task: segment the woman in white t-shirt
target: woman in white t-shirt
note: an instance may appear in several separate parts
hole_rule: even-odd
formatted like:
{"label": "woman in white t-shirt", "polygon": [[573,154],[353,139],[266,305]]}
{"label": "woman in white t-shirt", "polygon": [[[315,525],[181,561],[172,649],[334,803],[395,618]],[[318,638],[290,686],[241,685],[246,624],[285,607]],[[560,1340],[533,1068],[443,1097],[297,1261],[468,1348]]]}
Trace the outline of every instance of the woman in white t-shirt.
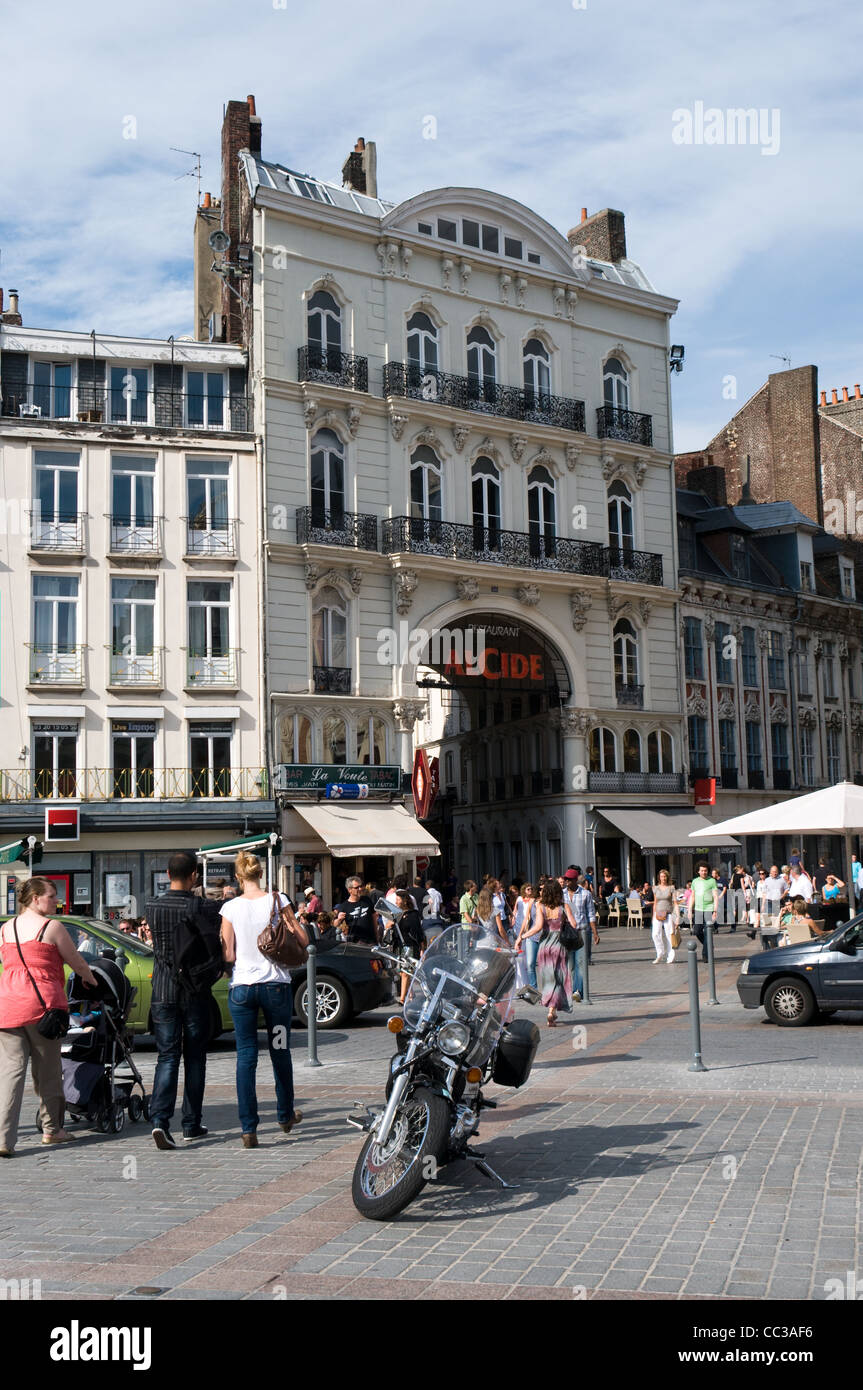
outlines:
{"label": "woman in white t-shirt", "polygon": [[[269,1051],[274,1073],[278,1122],[286,1134],[303,1118],[301,1112],[294,1110],[293,1074],[289,1043],[293,1011],[292,987],[290,970],[269,960],[258,950],[257,939],[273,918],[276,895],[281,907],[289,905],[286,897],[268,893],[261,888],[263,866],[256,856],[242,850],[235,860],[235,871],[243,894],[221,904],[221,934],[226,962],[233,967],[228,999],[235,1030],[237,1059],[236,1080],[243,1146],[257,1148],[258,1108],[255,1082],[258,1054],[257,1023],[259,1010],[264,1015]],[[301,923],[296,922],[297,936],[307,946],[309,937]]]}

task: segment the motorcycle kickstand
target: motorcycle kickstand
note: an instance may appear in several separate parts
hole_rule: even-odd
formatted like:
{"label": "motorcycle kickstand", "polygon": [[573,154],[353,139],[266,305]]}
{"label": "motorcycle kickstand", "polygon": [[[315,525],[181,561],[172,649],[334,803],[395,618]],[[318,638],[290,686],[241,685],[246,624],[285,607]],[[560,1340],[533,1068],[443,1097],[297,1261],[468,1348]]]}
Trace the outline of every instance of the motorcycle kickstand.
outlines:
{"label": "motorcycle kickstand", "polygon": [[497,1182],[502,1189],[518,1189],[520,1185],[507,1182],[490,1166],[482,1153],[468,1148],[465,1152],[465,1156],[473,1162],[478,1171],[488,1178]]}

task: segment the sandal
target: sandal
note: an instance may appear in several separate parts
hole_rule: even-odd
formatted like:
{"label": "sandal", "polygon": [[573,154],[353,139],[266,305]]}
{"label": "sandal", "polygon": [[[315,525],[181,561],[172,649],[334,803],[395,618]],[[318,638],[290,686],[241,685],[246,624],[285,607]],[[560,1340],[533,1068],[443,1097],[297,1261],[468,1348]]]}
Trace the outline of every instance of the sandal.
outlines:
{"label": "sandal", "polygon": [[547,1016],[547,1025],[550,1029],[557,1026],[557,1021],[556,1014],[550,1012]]}

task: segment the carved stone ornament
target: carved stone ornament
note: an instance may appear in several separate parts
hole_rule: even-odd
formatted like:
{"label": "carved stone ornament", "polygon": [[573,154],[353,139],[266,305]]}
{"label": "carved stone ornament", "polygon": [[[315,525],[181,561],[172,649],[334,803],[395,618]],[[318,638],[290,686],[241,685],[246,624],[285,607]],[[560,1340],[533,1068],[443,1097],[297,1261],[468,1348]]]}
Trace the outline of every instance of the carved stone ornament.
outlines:
{"label": "carved stone ornament", "polygon": [[825,726],[829,729],[835,731],[840,731],[843,727],[844,721],[842,713],[838,710],[832,710],[825,716]]}
{"label": "carved stone ornament", "polygon": [[519,602],[528,607],[535,607],[539,605],[541,599],[541,595],[539,587],[533,583],[528,585],[520,585],[516,590],[516,596]]}
{"label": "carved stone ornament", "polygon": [[441,269],[442,287],[446,290],[451,289],[451,280],[455,267],[454,261],[450,257],[443,255],[441,259]]}
{"label": "carved stone ornament", "polygon": [[708,643],[713,643],[715,635],[715,620],[712,615],[708,613],[705,617],[703,623],[703,629],[705,638]]}
{"label": "carved stone ornament", "polygon": [[356,404],[350,404],[347,408],[346,412],[348,428],[351,438],[355,438],[357,434],[362,414],[360,406]]}
{"label": "carved stone ornament", "polygon": [[823,644],[820,638],[817,638],[814,647],[814,657],[816,661],[820,661],[823,657]]}
{"label": "carved stone ornament", "polygon": [[432,427],[426,426],[419,431],[414,442],[417,445],[424,445],[430,447],[439,453],[443,450],[440,438]]}
{"label": "carved stone ornament", "polygon": [[510,436],[510,448],[513,459],[516,464],[520,463],[528,442],[527,437],[523,435],[515,434]]}
{"label": "carved stone ornament", "polygon": [[856,740],[859,740],[863,732],[863,711],[858,707],[853,710],[850,719],[850,724],[852,732]]}
{"label": "carved stone ornament", "polygon": [[749,695],[746,699],[744,710],[744,718],[746,722],[760,722],[761,712],[760,706],[757,700],[753,695]]}
{"label": "carved stone ornament", "polygon": [[708,710],[707,703],[703,695],[697,692],[692,692],[687,699],[687,714],[706,718]]}
{"label": "carved stone ornament", "polygon": [[461,290],[462,294],[468,294],[469,290],[472,271],[471,263],[465,260],[459,260],[459,270]]}
{"label": "carved stone ornament", "polygon": [[314,589],[317,583],[320,572],[319,566],[313,562],[307,562],[305,568],[304,581],[306,589],[310,591]]}
{"label": "carved stone ornament", "polygon": [[456,581],[457,592],[460,599],[466,601],[473,601],[478,597],[479,591],[479,585],[477,579],[467,576],[459,576]]}
{"label": "carved stone ornament", "polygon": [[650,601],[646,599],[641,599],[638,605],[639,613],[643,624],[646,626],[649,622],[652,610],[652,605]]}
{"label": "carved stone ornament", "polygon": [[811,707],[805,707],[798,711],[798,722],[801,727],[809,729],[815,728],[817,724],[817,718],[816,711]]}
{"label": "carved stone ornament", "polygon": [[303,405],[303,414],[305,426],[307,430],[311,430],[318,412],[318,401],[311,399],[306,399]]}
{"label": "carved stone ornament", "polygon": [[516,301],[517,307],[524,307],[525,297],[528,286],[528,280],[524,277],[518,277],[515,282]]}
{"label": "carved stone ornament", "polygon": [[782,703],[776,703],[771,707],[770,714],[771,723],[782,724],[787,724],[789,719],[789,712],[786,705]]}
{"label": "carved stone ornament", "polygon": [[454,445],[456,452],[461,453],[470,432],[469,427],[463,424],[457,424],[452,426],[452,434]]}
{"label": "carved stone ornament", "polygon": [[399,249],[398,244],[392,241],[384,240],[377,244],[377,253],[380,261],[382,273],[387,276],[393,275],[395,271],[396,260]]}
{"label": "carved stone ornament", "polygon": [[576,590],[570,592],[570,605],[572,625],[575,631],[581,631],[587,623],[587,616],[592,604],[592,596],[585,592]]}
{"label": "carved stone ornament", "polygon": [[586,711],[568,707],[560,709],[556,720],[563,736],[586,737],[593,724],[593,717]]}
{"label": "carved stone ornament", "polygon": [[622,462],[615,459],[614,455],[607,453],[602,453],[600,460],[603,480],[607,483],[614,481],[622,470],[624,466]]}
{"label": "carved stone ornament", "polygon": [[394,704],[394,714],[399,731],[406,733],[412,733],[415,724],[425,712],[425,702],[418,699],[404,699]]}
{"label": "carved stone ornament", "polygon": [[552,472],[556,472],[558,467],[557,463],[553,455],[549,452],[547,448],[543,447],[530,460],[531,467],[539,465],[549,468]]}
{"label": "carved stone ornament", "polygon": [[391,432],[394,441],[399,442],[409,421],[409,416],[398,413],[393,413],[390,417]]}
{"label": "carved stone ornament", "polygon": [[736,713],[736,708],[735,703],[731,695],[727,691],[723,693],[718,705],[718,718],[725,720],[734,720]]}
{"label": "carved stone ornament", "polygon": [[509,295],[512,282],[512,277],[508,272],[501,270],[498,277],[500,301],[504,304],[509,304]]}
{"label": "carved stone ornament", "polygon": [[413,253],[412,247],[402,244],[400,247],[400,252],[402,271],[403,277],[407,278],[409,275],[409,268]]}
{"label": "carved stone ornament", "polygon": [[609,588],[607,592],[607,605],[610,620],[613,624],[628,605],[628,600],[624,597],[619,597]]}
{"label": "carved stone ornament", "polygon": [[574,443],[566,443],[565,450],[566,464],[568,471],[572,472],[575,470],[582,452],[578,445]]}
{"label": "carved stone ornament", "polygon": [[322,287],[326,287],[334,283],[335,277],[333,273],[329,271],[325,271],[319,278],[317,284]]}
{"label": "carved stone ornament", "polygon": [[847,641],[843,638],[839,643],[838,652],[840,663],[844,665],[848,663],[850,658],[849,646]]}
{"label": "carved stone ornament", "polygon": [[355,566],[349,569],[347,573],[350,586],[353,594],[356,595],[359,593],[363,579],[363,572],[359,567]]}
{"label": "carved stone ornament", "polygon": [[642,459],[637,459],[632,465],[632,475],[636,487],[641,488],[647,473],[647,462]]}
{"label": "carved stone ornament", "polygon": [[394,576],[394,594],[397,613],[403,615],[409,612],[412,606],[414,595],[419,583],[419,576],[414,570],[404,569],[396,572]]}
{"label": "carved stone ornament", "polygon": [[578,294],[575,289],[568,287],[565,294],[566,306],[566,315],[569,320],[574,320],[575,316],[575,310],[578,298]]}
{"label": "carved stone ornament", "polygon": [[564,313],[565,297],[565,287],[560,285],[555,285],[552,290],[553,300],[553,309],[555,316],[562,317]]}

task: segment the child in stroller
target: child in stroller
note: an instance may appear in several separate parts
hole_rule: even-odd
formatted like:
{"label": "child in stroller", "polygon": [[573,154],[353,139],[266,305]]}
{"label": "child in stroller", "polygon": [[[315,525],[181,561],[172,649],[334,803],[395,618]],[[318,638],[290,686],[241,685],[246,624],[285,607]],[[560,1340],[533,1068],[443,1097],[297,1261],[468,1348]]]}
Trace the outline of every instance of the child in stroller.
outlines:
{"label": "child in stroller", "polygon": [[90,961],[99,989],[84,992],[79,977],[70,976],[66,991],[70,1002],[70,1028],[61,1046],[64,1095],[68,1119],[84,1122],[102,1131],[119,1133],[124,1126],[127,1113],[133,1123],[148,1117],[149,1103],[143,1080],[131,1055],[131,1037],[126,1026],[136,994],[111,949],[107,948],[102,955]]}

